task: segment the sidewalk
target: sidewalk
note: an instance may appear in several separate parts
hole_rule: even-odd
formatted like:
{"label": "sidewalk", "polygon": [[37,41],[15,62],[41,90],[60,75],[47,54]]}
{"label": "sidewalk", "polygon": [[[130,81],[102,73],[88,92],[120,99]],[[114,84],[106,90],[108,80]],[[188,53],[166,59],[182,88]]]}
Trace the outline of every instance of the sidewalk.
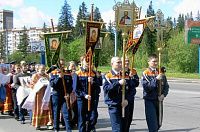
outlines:
{"label": "sidewalk", "polygon": [[173,78],[167,77],[168,82],[177,82],[190,83],[200,83],[200,79],[193,79],[179,78]]}

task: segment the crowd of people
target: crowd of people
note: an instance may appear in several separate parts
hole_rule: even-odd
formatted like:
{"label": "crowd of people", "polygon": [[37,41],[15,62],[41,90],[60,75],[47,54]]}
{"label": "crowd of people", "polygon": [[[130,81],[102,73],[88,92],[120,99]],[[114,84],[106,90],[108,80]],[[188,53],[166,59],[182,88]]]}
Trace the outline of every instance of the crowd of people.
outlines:
{"label": "crowd of people", "polygon": [[[45,65],[31,62],[28,66],[24,60],[19,63],[21,64],[11,63],[11,74],[9,74],[9,79],[3,84],[0,85],[6,89],[6,99],[2,102],[0,102],[0,108],[1,114],[7,113],[22,124],[28,123],[25,119],[25,115],[29,115],[30,125],[34,126],[36,130],[40,130],[42,125],[53,130],[56,132],[60,130],[60,124],[64,125],[67,132],[71,132],[73,127],[77,126],[80,132],[95,132],[98,116],[98,104],[102,86],[104,94],[104,101],[107,105],[113,132],[129,132],[131,123],[133,118],[134,102],[136,92],[136,88],[139,84],[139,78],[135,69],[129,69],[129,58],[125,57],[125,77],[123,80],[122,71],[122,63],[123,59],[115,56],[111,60],[111,70],[103,75],[99,71],[95,71],[93,65],[90,74],[89,71],[89,63],[85,57],[81,57],[79,62],[70,61],[67,65],[64,59],[59,59],[58,65],[54,65],[46,71]],[[149,132],[157,132],[159,128],[158,117],[158,103],[164,99],[168,94],[169,86],[164,73],[158,73],[157,67],[158,57],[154,54],[150,54],[148,57],[148,61],[149,67],[143,72],[141,82],[144,89],[143,94],[145,102],[145,113]],[[162,95],[158,97],[158,90],[159,80],[162,80]],[[125,88],[125,99],[122,101],[122,91],[123,85]],[[24,83],[28,84],[27,88],[22,82],[22,77]],[[0,75],[4,78],[8,77],[8,75]],[[125,115],[121,114],[124,108]]]}

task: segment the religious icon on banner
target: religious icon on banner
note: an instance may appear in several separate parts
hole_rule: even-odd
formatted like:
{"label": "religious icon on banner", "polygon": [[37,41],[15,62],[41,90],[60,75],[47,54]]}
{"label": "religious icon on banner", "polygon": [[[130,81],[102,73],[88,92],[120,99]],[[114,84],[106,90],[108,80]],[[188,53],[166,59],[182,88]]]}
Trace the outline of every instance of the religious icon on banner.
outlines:
{"label": "religious icon on banner", "polygon": [[138,38],[139,39],[143,32],[143,24],[138,24],[136,28],[134,30],[133,35],[133,39],[137,39]]}
{"label": "religious icon on banner", "polygon": [[97,40],[98,32],[98,28],[95,28],[91,27],[90,30],[90,37],[89,41],[92,42],[96,42]]}
{"label": "religious icon on banner", "polygon": [[0,64],[0,73],[7,75],[9,72],[10,74],[10,64]]}
{"label": "religious icon on banner", "polygon": [[87,53],[89,48],[91,47],[93,53],[96,43],[97,45],[100,35],[101,24],[99,23],[97,23],[87,22],[87,29],[86,44],[86,55]]}
{"label": "religious icon on banner", "polygon": [[49,47],[50,45],[50,50],[56,50],[58,48],[59,44],[59,38],[58,37],[56,38],[49,38],[49,43],[50,41]]}
{"label": "religious icon on banner", "polygon": [[99,37],[99,39],[96,45],[95,44],[95,49],[101,49],[102,47],[102,45],[103,37]]}
{"label": "religious icon on banner", "polygon": [[128,10],[122,9],[120,11],[120,19],[119,24],[126,25],[131,25],[131,22],[132,10]]}
{"label": "religious icon on banner", "polygon": [[26,76],[24,77],[19,77],[20,85],[25,88],[30,88],[31,78],[30,76]]}

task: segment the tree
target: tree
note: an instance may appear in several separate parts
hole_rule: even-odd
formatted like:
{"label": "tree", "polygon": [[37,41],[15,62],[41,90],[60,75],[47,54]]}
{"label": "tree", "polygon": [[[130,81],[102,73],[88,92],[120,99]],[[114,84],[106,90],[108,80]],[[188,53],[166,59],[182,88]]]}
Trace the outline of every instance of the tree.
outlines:
{"label": "tree", "polygon": [[[143,41],[146,48],[146,50],[145,50],[148,54],[150,53],[154,53],[155,51],[156,34],[156,31],[152,31],[154,32],[150,31],[150,30],[147,26],[146,29],[144,32],[145,36],[144,34],[144,39]],[[155,16],[155,15],[152,2],[151,0],[148,10],[147,8],[147,12],[146,16],[148,17],[153,16]]]}
{"label": "tree", "polygon": [[190,20],[195,20],[193,18],[193,14],[191,10],[190,15]]}
{"label": "tree", "polygon": [[80,21],[81,19],[86,20],[87,18],[87,13],[88,15],[87,8],[84,2],[83,1],[82,5],[79,6],[79,11],[77,15],[76,23],[75,28],[75,35],[76,37],[80,36],[85,35],[85,28],[84,28],[82,23]]}
{"label": "tree", "polygon": [[4,59],[5,61],[6,55],[6,44],[5,37],[5,33],[6,32],[0,34],[0,59]]}
{"label": "tree", "polygon": [[110,22],[108,24],[108,32],[112,33],[109,35],[110,39],[114,41],[115,37],[115,36],[113,28],[113,27],[110,19]]}
{"label": "tree", "polygon": [[99,21],[103,22],[103,20],[101,16],[101,14],[98,7],[96,7],[93,14],[93,20],[95,21]]}
{"label": "tree", "polygon": [[24,56],[26,56],[28,52],[30,52],[29,38],[27,32],[28,32],[25,26],[24,27],[22,33],[22,35],[20,37],[20,42],[18,46],[18,50],[23,53]]}
{"label": "tree", "polygon": [[[68,4],[66,0],[64,2],[64,6],[62,6],[61,13],[60,12],[61,16],[59,17],[58,24],[58,31],[62,31],[73,30],[73,20],[74,20],[71,12],[71,8]],[[63,41],[66,43],[70,43],[69,42],[74,40],[73,33],[73,32],[69,34],[68,37],[68,38],[63,37]]]}
{"label": "tree", "polygon": [[177,18],[174,18],[173,25],[173,29],[177,26],[176,19]]}
{"label": "tree", "polygon": [[167,47],[168,55],[169,59],[168,68],[172,69],[176,71],[184,72],[188,72],[192,73],[193,72],[198,72],[198,45],[192,44],[186,44],[185,41],[185,32],[184,30],[180,32],[181,31],[176,30],[172,35],[172,36],[167,43]]}
{"label": "tree", "polygon": [[184,15],[182,14],[183,15],[179,14],[179,16],[177,20],[177,27],[176,28],[180,31],[182,31],[183,30],[185,26],[184,27],[185,24]]}
{"label": "tree", "polygon": [[47,33],[48,31],[46,23],[44,22],[42,30],[43,33]]}
{"label": "tree", "polygon": [[64,5],[61,10],[61,14],[60,12],[61,16],[59,17],[58,24],[58,31],[64,31],[71,30],[73,27],[73,20],[74,20],[71,12],[71,8],[68,4],[66,0],[65,0]]}
{"label": "tree", "polygon": [[150,4],[147,10],[147,14],[146,17],[150,17],[155,15],[155,13],[153,7],[152,1],[150,1]]}
{"label": "tree", "polygon": [[199,21],[200,21],[200,13],[198,9],[196,20]]}

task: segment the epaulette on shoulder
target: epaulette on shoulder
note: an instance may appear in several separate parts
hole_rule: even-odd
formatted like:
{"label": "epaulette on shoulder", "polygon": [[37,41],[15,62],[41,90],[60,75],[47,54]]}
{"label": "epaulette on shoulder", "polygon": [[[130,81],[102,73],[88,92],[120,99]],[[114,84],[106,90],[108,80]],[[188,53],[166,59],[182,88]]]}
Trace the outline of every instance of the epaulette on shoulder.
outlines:
{"label": "epaulette on shoulder", "polygon": [[150,72],[150,69],[149,68],[145,68],[143,73],[148,74],[146,73]]}
{"label": "epaulette on shoulder", "polygon": [[79,70],[75,72],[77,75],[82,72],[80,68]]}
{"label": "epaulette on shoulder", "polygon": [[50,73],[57,73],[57,69],[55,69]]}

